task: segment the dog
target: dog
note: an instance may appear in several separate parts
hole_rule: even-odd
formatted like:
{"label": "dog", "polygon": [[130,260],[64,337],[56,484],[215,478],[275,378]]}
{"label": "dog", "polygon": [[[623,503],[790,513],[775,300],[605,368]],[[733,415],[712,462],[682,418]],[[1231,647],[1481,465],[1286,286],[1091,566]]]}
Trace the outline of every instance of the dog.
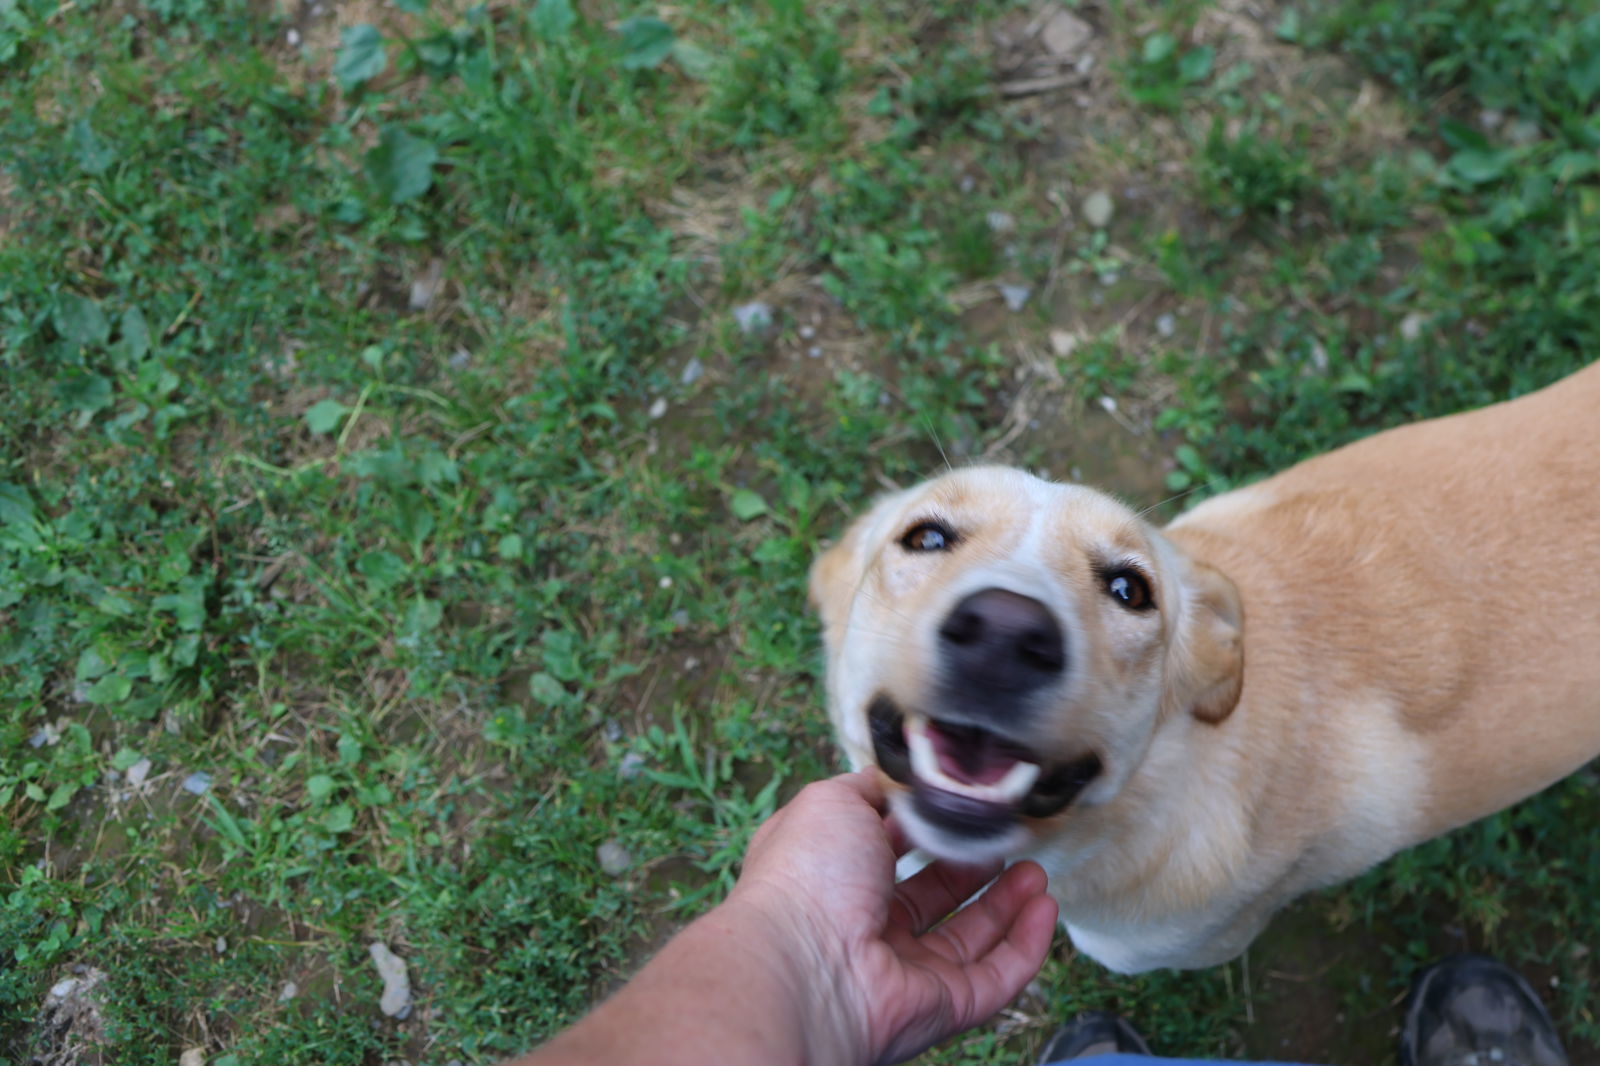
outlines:
{"label": "dog", "polygon": [[1074,945],[1115,972],[1215,966],[1240,954],[1279,908],[1300,894],[1350,878],[1400,850],[1503,808],[1561,779],[1600,752],[1600,362],[1539,392],[1475,411],[1385,431],[1201,503],[1161,530],[1100,491],[994,466],[958,470],[880,500],[812,565],[809,594],[822,619],[829,715],[850,763],[876,769],[910,841],[935,857],[971,863],[1031,857],[1043,866]]}

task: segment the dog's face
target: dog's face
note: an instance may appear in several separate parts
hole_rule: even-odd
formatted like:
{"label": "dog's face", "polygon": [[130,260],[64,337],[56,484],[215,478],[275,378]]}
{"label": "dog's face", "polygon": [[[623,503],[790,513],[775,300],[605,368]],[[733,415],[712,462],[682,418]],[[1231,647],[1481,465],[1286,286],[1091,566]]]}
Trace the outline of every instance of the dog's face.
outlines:
{"label": "dog's face", "polygon": [[1111,802],[1137,767],[1159,725],[1173,715],[1192,714],[1211,723],[1225,718],[1237,698],[1241,673],[1238,595],[1226,578],[1191,561],[1126,506],[1083,486],[1052,484],[1008,468],[974,468],[953,473],[881,500],[812,568],[811,595],[822,616],[827,650],[830,713],[847,754],[856,766],[876,765],[888,781],[894,808],[915,843],[938,856],[975,863],[1020,853],[1059,829],[1079,806]]}

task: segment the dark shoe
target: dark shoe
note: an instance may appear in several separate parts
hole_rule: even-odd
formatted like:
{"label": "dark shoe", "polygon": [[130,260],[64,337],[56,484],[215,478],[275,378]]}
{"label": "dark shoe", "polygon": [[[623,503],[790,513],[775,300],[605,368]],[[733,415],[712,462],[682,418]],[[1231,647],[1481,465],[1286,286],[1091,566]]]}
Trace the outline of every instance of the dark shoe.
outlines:
{"label": "dark shoe", "polygon": [[1464,955],[1447,958],[1427,968],[1414,980],[1401,1037],[1400,1060],[1403,1066],[1569,1066],[1553,1023],[1536,993],[1517,973],[1495,960],[1482,956]]}
{"label": "dark shoe", "polygon": [[1135,1054],[1149,1056],[1151,1052],[1145,1041],[1124,1018],[1104,1012],[1091,1012],[1080,1016],[1057,1031],[1044,1048],[1038,1060],[1040,1065],[1116,1053]]}

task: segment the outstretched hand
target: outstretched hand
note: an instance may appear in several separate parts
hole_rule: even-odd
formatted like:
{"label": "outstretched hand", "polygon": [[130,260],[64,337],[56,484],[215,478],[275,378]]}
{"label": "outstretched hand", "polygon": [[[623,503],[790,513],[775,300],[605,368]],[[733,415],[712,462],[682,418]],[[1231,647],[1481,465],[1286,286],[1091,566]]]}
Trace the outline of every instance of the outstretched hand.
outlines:
{"label": "outstretched hand", "polygon": [[[884,820],[885,799],[871,774],[858,772],[811,784],[756,832],[728,906],[748,909],[787,934],[798,967],[797,988],[813,1018],[808,1030],[829,1040],[829,1049],[813,1049],[812,1061],[895,1063],[988,1018],[1015,997],[1040,968],[1051,941],[1058,907],[1046,893],[1046,875],[1036,864],[1024,861],[1002,872],[999,864],[971,868],[937,861],[899,885],[894,882],[895,859],[908,848],[893,821]],[[944,920],[999,873],[999,879],[975,902]]]}

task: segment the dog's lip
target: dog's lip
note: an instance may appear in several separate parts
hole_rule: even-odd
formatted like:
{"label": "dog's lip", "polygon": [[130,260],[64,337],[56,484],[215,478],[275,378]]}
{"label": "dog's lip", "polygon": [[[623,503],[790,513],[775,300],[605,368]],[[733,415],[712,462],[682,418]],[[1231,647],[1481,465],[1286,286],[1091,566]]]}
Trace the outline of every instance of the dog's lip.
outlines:
{"label": "dog's lip", "polygon": [[[1104,768],[1098,754],[1090,753],[1064,759],[1039,759],[1040,772],[1029,791],[1014,804],[984,803],[982,815],[990,820],[1009,822],[1018,817],[1042,818],[1061,813]],[[910,788],[925,801],[932,792],[940,801],[935,807],[948,806],[954,795],[920,778],[913,768],[910,748],[906,735],[906,713],[888,695],[880,694],[869,703],[867,716],[876,760],[880,769],[895,782]],[[1008,748],[1031,752],[1025,745],[1003,738],[1002,743]],[[960,797],[964,811],[976,802]],[[957,727],[963,730],[977,728],[963,724]]]}

